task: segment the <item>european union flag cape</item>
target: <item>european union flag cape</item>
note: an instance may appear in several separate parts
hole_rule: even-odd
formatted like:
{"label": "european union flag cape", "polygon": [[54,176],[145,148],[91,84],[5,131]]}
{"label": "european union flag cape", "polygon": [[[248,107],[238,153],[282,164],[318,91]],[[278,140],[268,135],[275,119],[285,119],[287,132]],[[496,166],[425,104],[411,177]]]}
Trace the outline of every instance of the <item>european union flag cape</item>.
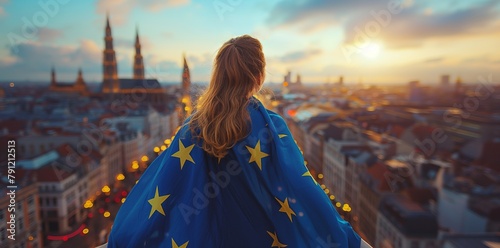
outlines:
{"label": "european union flag cape", "polygon": [[108,242],[108,247],[178,247],[187,248],[201,247],[205,248],[218,247],[240,248],[245,247],[276,247],[301,248],[360,247],[360,238],[346,221],[341,218],[326,195],[313,179],[305,165],[303,157],[283,119],[278,115],[268,110],[255,98],[251,98],[248,107],[251,120],[251,133],[244,139],[238,142],[223,159],[219,160],[209,155],[200,148],[201,141],[194,140],[186,124],[179,130],[170,147],[153,161],[132,190],[116,216]]}

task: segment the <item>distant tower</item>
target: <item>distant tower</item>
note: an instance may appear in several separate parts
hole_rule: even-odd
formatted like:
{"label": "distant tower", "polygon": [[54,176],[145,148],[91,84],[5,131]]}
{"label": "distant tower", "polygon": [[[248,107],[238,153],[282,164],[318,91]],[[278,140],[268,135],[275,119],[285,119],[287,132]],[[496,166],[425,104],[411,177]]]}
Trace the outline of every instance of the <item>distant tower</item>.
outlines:
{"label": "distant tower", "polygon": [[462,81],[461,77],[457,77],[455,85],[455,93],[458,94],[462,93]]}
{"label": "distant tower", "polygon": [[302,85],[301,76],[299,73],[297,76],[296,84],[299,86],[301,86]]}
{"label": "distant tower", "polygon": [[291,73],[289,70],[286,75],[284,77],[282,87],[282,94],[288,94],[290,92],[291,82]]}
{"label": "distant tower", "polygon": [[85,86],[85,83],[83,78],[83,74],[81,68],[79,68],[78,73],[77,79],[75,83],[75,86],[79,87],[81,86]]}
{"label": "distant tower", "polygon": [[421,103],[423,99],[423,94],[422,89],[420,85],[420,81],[417,80],[409,82],[409,101],[412,103]]}
{"label": "distant tower", "polygon": [[57,82],[56,79],[56,74],[54,66],[52,66],[51,73],[51,87],[56,87]]}
{"label": "distant tower", "polygon": [[85,82],[83,78],[83,74],[81,68],[79,68],[78,73],[78,75],[76,81],[74,85],[74,90],[78,92],[82,95],[88,95],[87,87]]}
{"label": "distant tower", "polygon": [[191,82],[190,77],[190,73],[189,69],[185,55],[183,56],[183,60],[184,66],[183,64],[182,83],[182,94],[183,94],[182,98],[182,102],[184,105],[184,112],[186,115],[186,117],[190,115],[192,110],[191,101],[190,90]]}
{"label": "distant tower", "polygon": [[119,85],[117,68],[117,64],[115,52],[113,46],[113,41],[109,19],[109,14],[106,18],[105,39],[104,37],[105,43],[105,49],[103,52],[103,84],[102,91],[105,93],[113,93],[119,91]]}
{"label": "distant tower", "polygon": [[136,35],[135,48],[135,52],[133,68],[134,74],[133,78],[136,79],[144,79],[144,67],[143,58],[141,52],[141,44],[140,44],[138,31],[136,28]]}
{"label": "distant tower", "polygon": [[450,75],[442,75],[441,78],[441,86],[448,86],[450,82]]}
{"label": "distant tower", "polygon": [[289,70],[288,73],[287,73],[285,81],[289,83],[291,83],[291,73]]}
{"label": "distant tower", "polygon": [[339,86],[343,86],[344,82],[344,80],[343,76],[340,76],[339,79],[339,83],[338,81]]}

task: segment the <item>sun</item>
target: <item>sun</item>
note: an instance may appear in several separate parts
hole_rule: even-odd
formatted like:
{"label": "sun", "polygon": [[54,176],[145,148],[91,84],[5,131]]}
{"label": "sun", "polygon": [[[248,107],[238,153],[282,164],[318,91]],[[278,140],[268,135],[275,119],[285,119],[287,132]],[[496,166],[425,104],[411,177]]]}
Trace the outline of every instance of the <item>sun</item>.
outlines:
{"label": "sun", "polygon": [[370,59],[374,59],[378,57],[382,49],[382,48],[381,44],[374,42],[367,42],[360,47],[360,53],[365,57]]}

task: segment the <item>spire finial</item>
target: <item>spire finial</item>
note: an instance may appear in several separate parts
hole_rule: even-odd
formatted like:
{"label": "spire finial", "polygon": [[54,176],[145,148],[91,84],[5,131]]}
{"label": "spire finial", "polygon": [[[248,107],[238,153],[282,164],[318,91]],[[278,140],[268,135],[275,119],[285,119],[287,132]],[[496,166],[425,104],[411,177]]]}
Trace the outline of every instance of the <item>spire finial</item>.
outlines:
{"label": "spire finial", "polygon": [[56,76],[55,67],[53,63],[52,62],[51,75],[51,85],[55,85],[56,83]]}
{"label": "spire finial", "polygon": [[109,14],[109,9],[106,13],[106,27],[110,27]]}
{"label": "spire finial", "polygon": [[183,52],[183,59],[184,67],[187,67],[187,63],[186,54],[187,53]]}
{"label": "spire finial", "polygon": [[141,43],[139,41],[139,35],[138,26],[136,23],[136,44],[137,44]]}

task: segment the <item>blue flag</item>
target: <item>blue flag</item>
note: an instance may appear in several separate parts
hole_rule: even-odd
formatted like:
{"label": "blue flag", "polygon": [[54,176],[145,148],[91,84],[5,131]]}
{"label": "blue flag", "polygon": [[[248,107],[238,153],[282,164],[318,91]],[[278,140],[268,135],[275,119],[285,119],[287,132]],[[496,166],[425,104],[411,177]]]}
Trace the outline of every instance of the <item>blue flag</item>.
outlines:
{"label": "blue flag", "polygon": [[227,247],[231,248],[252,247],[324,248],[337,247],[360,247],[360,238],[353,230],[349,223],[341,218],[327,196],[308,171],[301,152],[295,142],[284,120],[277,114],[268,110],[255,98],[251,98],[248,108],[251,120],[251,132],[247,137],[236,144],[222,160],[209,155],[201,149],[201,142],[193,138],[188,126],[184,125],[177,133],[170,147],[151,163],[132,190],[116,216],[108,241],[108,247],[163,247],[196,248]]}

